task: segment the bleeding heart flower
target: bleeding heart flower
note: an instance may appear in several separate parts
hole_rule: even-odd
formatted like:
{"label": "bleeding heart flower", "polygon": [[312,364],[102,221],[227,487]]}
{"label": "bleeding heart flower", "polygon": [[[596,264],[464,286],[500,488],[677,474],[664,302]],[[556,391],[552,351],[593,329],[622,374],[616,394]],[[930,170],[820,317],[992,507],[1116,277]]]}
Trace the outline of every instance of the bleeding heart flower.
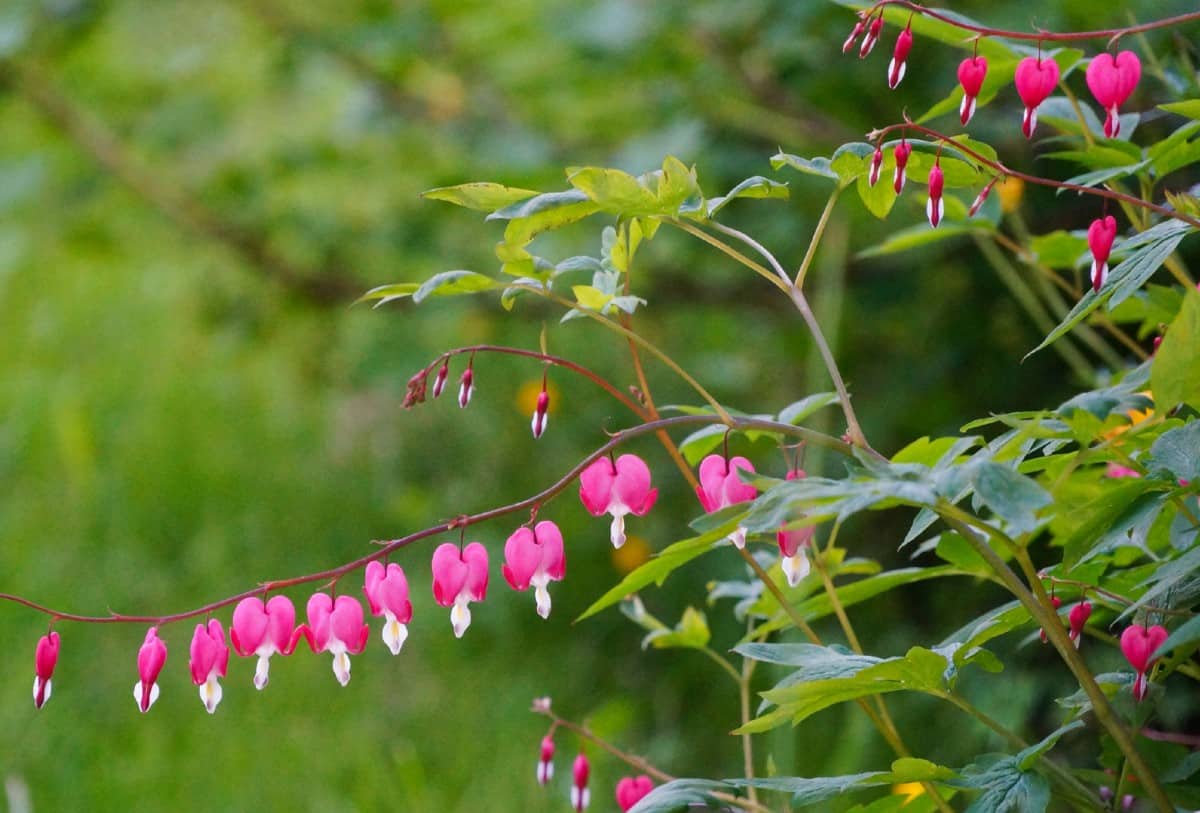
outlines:
{"label": "bleeding heart flower", "polygon": [[[1050,596],[1051,603],[1056,613],[1060,608],[1062,604],[1062,600],[1056,596]],[[1044,644],[1048,641],[1046,630],[1043,628],[1040,633],[1040,639]]]}
{"label": "bleeding heart flower", "polygon": [[1096,100],[1106,112],[1104,131],[1107,138],[1117,138],[1120,129],[1119,106],[1125,102],[1136,87],[1141,75],[1141,63],[1137,55],[1131,51],[1121,51],[1115,58],[1109,53],[1100,54],[1091,60],[1086,71],[1087,84]]}
{"label": "bleeding heart flower", "polygon": [[555,523],[548,521],[541,521],[532,529],[524,526],[516,530],[507,540],[504,549],[505,563],[502,567],[502,575],[514,590],[524,591],[532,585],[535,589],[536,608],[540,617],[547,618],[551,609],[551,599],[547,588],[550,581],[561,581],[565,575],[565,559],[561,532]]}
{"label": "bleeding heart flower", "polygon": [[488,584],[488,556],[486,548],[480,542],[472,542],[460,551],[457,545],[445,542],[435,550],[432,561],[433,591],[435,599],[440,606],[452,608],[450,616],[456,638],[461,638],[471,623],[470,601],[484,601]]}
{"label": "bleeding heart flower", "polygon": [[875,186],[879,180],[881,168],[883,160],[883,153],[881,147],[877,146],[872,156],[868,177],[869,186]]}
{"label": "bleeding heart flower", "polygon": [[536,773],[538,784],[545,785],[553,778],[554,772],[553,758],[555,751],[555,745],[552,737],[548,735],[542,739],[540,747],[539,759]]}
{"label": "bleeding heart flower", "polygon": [[844,42],[842,48],[843,55],[847,53],[852,49],[858,38],[862,34],[866,27],[864,21],[860,19],[855,24],[851,32]]}
{"label": "bleeding heart flower", "polygon": [[913,37],[910,24],[898,36],[894,49],[893,57],[889,64],[887,77],[889,88],[895,89],[906,75],[906,62],[913,43]]}
{"label": "bleeding heart flower", "polygon": [[436,375],[432,393],[434,398],[439,397],[443,391],[449,374],[448,359],[440,367]]}
{"label": "bleeding heart flower", "polygon": [[225,642],[225,633],[220,621],[212,618],[207,624],[196,624],[189,652],[189,667],[193,683],[199,687],[199,695],[208,713],[213,714],[222,698],[222,690],[219,679],[226,675],[229,657],[229,649]]}
{"label": "bleeding heart flower", "polygon": [[1159,625],[1149,627],[1139,626],[1130,626],[1123,631],[1120,641],[1121,650],[1136,673],[1132,689],[1134,699],[1140,702],[1145,696],[1148,690],[1146,674],[1157,661],[1151,657],[1169,636],[1168,630]]}
{"label": "bleeding heart flower", "polygon": [[[697,494],[704,510],[709,513],[743,502],[752,501],[757,495],[757,487],[741,481],[738,470],[754,473],[755,469],[750,461],[740,456],[728,460],[720,455],[713,454],[704,458],[699,467],[699,477],[700,485],[697,489]],[[746,529],[738,526],[728,538],[737,548],[741,549],[745,546]]]}
{"label": "bleeding heart flower", "polygon": [[364,590],[372,615],[386,617],[381,636],[392,655],[398,655],[408,635],[407,625],[412,616],[412,607],[409,597],[409,587],[403,570],[397,563],[389,563],[386,568],[378,561],[372,561],[365,567]]}
{"label": "bleeding heart flower", "polygon": [[587,787],[590,770],[589,764],[585,755],[581,753],[576,758],[573,765],[573,781],[570,793],[571,804],[576,813],[580,813],[588,807],[590,800],[590,792]]}
{"label": "bleeding heart flower", "polygon": [[936,228],[944,217],[944,202],[943,198],[944,180],[944,175],[940,165],[940,158],[930,170],[928,181],[929,195],[926,208],[927,217],[932,228]]}
{"label": "bleeding heart flower", "polygon": [[60,637],[58,633],[52,631],[39,639],[35,652],[35,678],[33,686],[33,697],[36,708],[41,709],[50,698],[52,691],[52,677],[58,658],[60,643]]}
{"label": "bleeding heart flower", "polygon": [[265,605],[259,597],[250,597],[242,600],[234,610],[230,627],[230,638],[234,651],[241,657],[259,656],[253,680],[256,689],[262,690],[269,682],[269,660],[274,654],[291,655],[298,640],[294,638],[295,618],[295,609],[290,599],[282,595],[275,595]]}
{"label": "bleeding heart flower", "polygon": [[883,26],[883,19],[881,15],[870,22],[867,28],[867,33],[863,40],[859,53],[860,59],[865,58],[874,48],[880,36]]}
{"label": "bleeding heart flower", "polygon": [[1076,649],[1080,647],[1083,629],[1092,612],[1092,607],[1091,603],[1084,599],[1071,608],[1068,614],[1068,618],[1069,630],[1068,634],[1069,638],[1074,644]]}
{"label": "bleeding heart flower", "polygon": [[657,489],[651,488],[651,473],[645,462],[638,455],[624,454],[614,461],[608,458],[599,458],[589,465],[580,475],[580,498],[586,509],[595,517],[607,513],[612,516],[610,539],[615,548],[620,548],[625,542],[625,516],[631,513],[637,516],[644,516],[655,503],[658,494]]}
{"label": "bleeding heart flower", "polygon": [[963,98],[960,104],[960,121],[964,126],[968,124],[975,112],[977,100],[987,73],[988,66],[986,58],[977,55],[963,60],[958,67],[957,75],[964,92]]}
{"label": "bleeding heart flower", "polygon": [[1091,266],[1091,277],[1094,291],[1099,292],[1107,279],[1108,271],[1108,261],[1117,230],[1116,220],[1113,216],[1109,215],[1093,221],[1088,230],[1087,239],[1093,258]]}
{"label": "bleeding heart flower", "polygon": [[133,687],[133,694],[141,712],[146,713],[159,696],[160,690],[156,681],[167,657],[167,646],[158,636],[156,627],[150,627],[138,652],[137,661],[139,680]]}
{"label": "bleeding heart flower", "polygon": [[645,775],[634,777],[624,777],[618,781],[615,790],[616,801],[623,812],[628,811],[653,790],[654,785],[651,779]]}
{"label": "bleeding heart flower", "polygon": [[474,389],[473,380],[473,367],[469,366],[461,375],[460,380],[460,389],[458,399],[460,408],[465,408],[469,403],[473,394]]}
{"label": "bleeding heart flower", "polygon": [[350,680],[351,665],[349,655],[362,653],[369,636],[369,628],[364,622],[364,615],[361,603],[350,595],[340,595],[334,600],[328,593],[318,592],[311,597],[306,605],[307,624],[300,624],[293,636],[296,641],[302,634],[314,653],[329,652],[333,655],[332,669],[339,683],[345,687]]}
{"label": "bleeding heart flower", "polygon": [[1054,60],[1037,57],[1027,57],[1019,63],[1015,73],[1015,82],[1018,93],[1025,106],[1022,127],[1022,131],[1026,138],[1031,138],[1037,122],[1037,109],[1049,96],[1057,85],[1060,75],[1059,67]]}
{"label": "bleeding heart flower", "polygon": [[974,217],[986,201],[991,191],[999,179],[999,176],[996,176],[983,188],[974,200],[968,210],[968,217]]}
{"label": "bleeding heart flower", "polygon": [[[777,541],[781,555],[781,566],[789,585],[795,587],[810,571],[810,564],[805,551],[810,546],[816,527],[811,526],[790,530],[782,527],[777,533]],[[788,472],[786,479],[790,481],[805,478],[807,473],[799,468]]]}
{"label": "bleeding heart flower", "polygon": [[535,409],[532,417],[531,426],[532,433],[535,439],[540,438],[545,430],[548,418],[549,395],[545,387],[545,382],[543,382],[543,388],[537,397]]}
{"label": "bleeding heart flower", "polygon": [[895,147],[894,152],[895,167],[893,184],[895,193],[898,195],[902,192],[906,181],[906,168],[907,162],[912,152],[912,147],[908,144],[906,140],[902,139],[900,144]]}

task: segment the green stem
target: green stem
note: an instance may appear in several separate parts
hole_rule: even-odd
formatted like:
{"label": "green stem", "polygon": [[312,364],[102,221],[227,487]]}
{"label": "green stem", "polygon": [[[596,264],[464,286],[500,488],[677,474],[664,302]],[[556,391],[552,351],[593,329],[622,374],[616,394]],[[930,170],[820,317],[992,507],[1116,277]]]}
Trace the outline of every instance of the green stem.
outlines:
{"label": "green stem", "polygon": [[[741,720],[743,726],[748,723],[751,718],[750,691],[751,680],[758,662],[750,658],[743,658],[742,667],[739,683],[739,696]],[[752,735],[747,732],[741,735],[745,778],[750,779],[755,777]],[[757,802],[757,792],[751,785],[748,789],[748,796],[752,802]],[[753,632],[754,622],[752,618],[747,621],[748,634]]]}
{"label": "green stem", "polygon": [[742,679],[740,674],[730,661],[709,647],[706,646],[699,649],[706,655],[723,669],[732,678],[734,682],[740,686]]}
{"label": "green stem", "polygon": [[793,284],[795,288],[802,289],[810,266],[829,220],[843,187],[838,183],[829,197],[816,225],[806,253],[796,274]]}

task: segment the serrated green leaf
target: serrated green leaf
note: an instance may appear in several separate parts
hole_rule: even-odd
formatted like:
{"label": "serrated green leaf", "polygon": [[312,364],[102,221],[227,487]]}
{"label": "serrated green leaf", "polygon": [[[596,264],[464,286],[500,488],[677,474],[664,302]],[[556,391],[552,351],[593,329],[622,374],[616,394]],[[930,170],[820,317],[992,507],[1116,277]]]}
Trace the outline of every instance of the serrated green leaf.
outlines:
{"label": "serrated green leaf", "polygon": [[1162,343],[1155,354],[1151,370],[1151,382],[1155,400],[1161,409],[1170,409],[1179,404],[1186,404],[1200,410],[1200,293],[1191,290],[1185,297],[1178,314],[1165,333]]}
{"label": "serrated green leaf", "polygon": [[505,186],[500,184],[487,182],[474,182],[458,185],[431,189],[421,193],[422,198],[447,202],[475,210],[492,212],[537,195],[537,191]]}
{"label": "serrated green leaf", "polygon": [[420,303],[431,295],[446,296],[472,294],[500,287],[501,283],[489,277],[467,270],[453,270],[439,273],[422,283],[412,295],[414,303]]}

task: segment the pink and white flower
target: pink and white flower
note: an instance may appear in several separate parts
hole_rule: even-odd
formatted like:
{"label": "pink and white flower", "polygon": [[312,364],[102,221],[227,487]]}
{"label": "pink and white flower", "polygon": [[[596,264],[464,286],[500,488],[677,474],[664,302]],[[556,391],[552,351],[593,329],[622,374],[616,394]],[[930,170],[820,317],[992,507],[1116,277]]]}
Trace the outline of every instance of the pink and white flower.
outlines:
{"label": "pink and white flower", "polygon": [[586,509],[595,517],[607,513],[612,516],[610,539],[615,548],[620,548],[625,542],[625,516],[631,513],[637,516],[643,516],[653,507],[658,494],[657,489],[651,488],[651,473],[645,462],[635,454],[624,454],[614,461],[608,458],[600,458],[589,465],[580,475],[580,498]]}
{"label": "pink and white flower", "polygon": [[1022,124],[1022,132],[1026,138],[1031,138],[1037,124],[1037,109],[1051,94],[1059,81],[1060,71],[1058,64],[1054,60],[1031,56],[1024,59],[1019,63],[1015,73],[1015,82],[1018,93],[1025,106]]}
{"label": "pink and white flower", "polygon": [[189,652],[189,668],[194,685],[198,686],[200,698],[208,713],[213,714],[222,698],[222,688],[218,680],[226,675],[229,657],[229,649],[225,642],[225,633],[220,621],[212,618],[207,624],[196,624]]}
{"label": "pink and white flower", "polygon": [[913,43],[913,37],[910,24],[898,36],[894,49],[893,57],[889,64],[887,76],[889,88],[895,89],[905,76],[907,59]]}
{"label": "pink and white flower", "polygon": [[[810,572],[811,567],[805,551],[810,545],[815,532],[815,526],[809,526],[792,530],[781,528],[777,533],[777,541],[781,556],[781,566],[790,587],[796,587]],[[786,479],[790,481],[805,478],[807,473],[799,468],[788,472]]]}
{"label": "pink and white flower", "polygon": [[1140,702],[1147,694],[1148,686],[1146,675],[1158,660],[1151,657],[1156,650],[1164,643],[1169,636],[1168,630],[1159,625],[1148,627],[1134,625],[1124,630],[1120,639],[1121,650],[1129,663],[1134,668],[1136,675],[1132,688],[1132,693],[1135,700]]}
{"label": "pink and white flower", "polygon": [[639,801],[650,793],[654,787],[652,780],[647,775],[640,775],[636,777],[626,776],[619,780],[615,789],[616,800],[623,813],[634,807]]}
{"label": "pink and white flower", "polygon": [[466,408],[470,401],[474,392],[473,375],[473,368],[469,365],[460,376],[460,388],[458,398],[458,403],[461,408]]}
{"label": "pink and white flower", "polygon": [[1108,261],[1117,230],[1117,225],[1115,219],[1111,214],[1102,218],[1098,218],[1092,222],[1088,229],[1087,238],[1092,257],[1091,270],[1091,277],[1094,292],[1099,292],[1107,280],[1108,270]]}
{"label": "pink and white flower", "polygon": [[397,563],[389,563],[386,568],[378,561],[372,561],[366,566],[364,590],[372,615],[385,617],[382,633],[383,641],[393,655],[398,655],[408,635],[407,625],[412,616],[412,607],[409,597],[409,587],[403,570]]}
{"label": "pink and white flower", "polygon": [[551,600],[548,588],[549,581],[561,581],[565,575],[565,559],[562,535],[557,525],[549,521],[541,521],[532,529],[525,526],[517,529],[507,540],[504,548],[505,562],[502,568],[502,575],[514,590],[523,591],[534,586],[537,612],[543,619],[548,618],[551,608]]}
{"label": "pink and white flower", "polygon": [[345,687],[350,680],[351,664],[349,655],[362,653],[370,633],[364,621],[364,614],[360,601],[348,595],[340,595],[335,600],[327,593],[317,592],[309,600],[306,607],[307,623],[297,627],[293,637],[297,639],[302,634],[314,653],[329,652],[333,655],[332,669],[339,683]]}
{"label": "pink and white flower", "polygon": [[554,772],[553,758],[555,751],[555,744],[553,738],[548,735],[542,739],[540,747],[539,759],[536,774],[538,783],[545,786],[553,778]]}
{"label": "pink and white flower", "polygon": [[545,430],[548,419],[549,395],[543,384],[543,388],[538,395],[535,408],[531,422],[531,428],[534,438],[537,439],[541,437]]}
{"label": "pink and white flower", "polygon": [[965,93],[960,104],[960,120],[963,126],[967,125],[973,116],[976,109],[977,99],[981,91],[982,85],[986,77],[988,65],[985,57],[976,55],[965,59],[960,63],[957,72],[959,82]]}
{"label": "pink and white flower", "polygon": [[157,627],[151,627],[147,632],[137,657],[139,680],[133,687],[133,694],[141,712],[147,712],[159,696],[160,692],[157,680],[167,657],[167,646],[157,634]]}
{"label": "pink and white flower", "polygon": [[[733,505],[754,500],[758,492],[756,487],[741,480],[737,471],[755,472],[753,464],[744,457],[738,456],[728,460],[721,455],[713,454],[704,458],[699,467],[699,485],[697,494],[702,506],[706,512],[711,513]],[[739,549],[744,548],[747,530],[743,527],[738,527],[727,537]]]}
{"label": "pink and white flower", "polygon": [[935,162],[929,173],[928,181],[929,195],[926,208],[927,214],[931,227],[936,228],[944,217],[944,202],[943,198],[944,180],[944,175],[939,162]]}
{"label": "pink and white flower", "polygon": [[894,149],[894,155],[895,165],[893,183],[894,190],[897,195],[901,193],[905,185],[906,179],[906,168],[907,162],[912,152],[912,148],[907,141],[902,139],[900,143]]}
{"label": "pink and white flower", "polygon": [[859,54],[860,59],[865,58],[874,48],[880,36],[883,26],[883,21],[882,14],[870,22],[867,27],[867,32],[860,47]]}
{"label": "pink and white flower", "polygon": [[269,661],[274,654],[291,655],[298,640],[294,637],[295,619],[295,609],[290,599],[282,595],[276,595],[264,604],[259,597],[250,597],[240,601],[233,613],[230,629],[230,638],[234,651],[241,657],[258,656],[254,680],[255,689],[262,690],[269,682]]}
{"label": "pink and white flower", "polygon": [[472,542],[460,551],[457,545],[445,542],[435,550],[432,561],[433,584],[432,588],[435,599],[440,606],[452,608],[450,616],[456,638],[461,638],[472,621],[468,604],[472,601],[481,601],[485,599],[488,583],[488,556],[486,548],[480,542]]}
{"label": "pink and white flower", "polygon": [[52,691],[52,677],[58,658],[60,643],[60,637],[58,633],[52,631],[39,639],[35,652],[35,677],[33,685],[33,697],[36,708],[41,709],[50,698]]}
{"label": "pink and white flower", "polygon": [[585,755],[581,753],[576,758],[573,765],[573,781],[570,793],[571,804],[576,813],[581,813],[588,807],[590,800],[590,792],[587,786],[590,772],[590,765]]}
{"label": "pink and white flower", "polygon": [[1126,101],[1136,87],[1141,75],[1141,64],[1137,54],[1131,51],[1122,51],[1114,57],[1108,53],[1102,53],[1091,60],[1086,71],[1086,82],[1093,95],[1106,113],[1104,132],[1106,137],[1115,138],[1119,135],[1120,127],[1119,107]]}
{"label": "pink and white flower", "polygon": [[1083,630],[1092,612],[1092,605],[1085,598],[1071,608],[1068,614],[1068,623],[1069,627],[1068,636],[1077,650],[1080,646]]}
{"label": "pink and white flower", "polygon": [[866,27],[865,21],[859,19],[855,24],[850,33],[844,42],[842,48],[842,53],[846,54],[852,49],[858,38],[864,31]]}
{"label": "pink and white flower", "polygon": [[449,372],[448,360],[446,360],[439,368],[436,374],[433,387],[432,394],[434,398],[438,398],[442,393],[446,384]]}

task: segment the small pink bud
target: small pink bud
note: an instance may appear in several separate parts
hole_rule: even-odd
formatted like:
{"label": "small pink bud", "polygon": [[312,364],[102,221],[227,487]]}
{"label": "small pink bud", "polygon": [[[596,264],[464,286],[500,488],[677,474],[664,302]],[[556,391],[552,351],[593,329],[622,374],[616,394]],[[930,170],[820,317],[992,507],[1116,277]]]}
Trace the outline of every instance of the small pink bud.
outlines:
{"label": "small pink bud", "polygon": [[581,753],[576,758],[573,765],[573,781],[570,793],[571,804],[576,813],[580,813],[588,807],[590,800],[590,793],[587,786],[590,771],[590,767],[586,756]]}
{"label": "small pink bud", "polygon": [[[809,526],[788,531],[785,526],[777,532],[777,542],[781,556],[781,566],[789,586],[795,587],[810,573],[810,564],[805,551],[810,545],[815,532],[815,526]],[[786,479],[790,481],[803,479],[808,475],[801,469],[795,469],[787,473]]]}
{"label": "small pink bud", "polygon": [[1135,796],[1132,794],[1125,794],[1122,798],[1122,811],[1126,812],[1132,810],[1135,802]]}
{"label": "small pink bud", "polygon": [[889,88],[895,89],[905,76],[907,59],[913,43],[913,37],[910,24],[898,36],[894,49],[893,57],[889,64],[887,76]]}
{"label": "small pink bud", "polygon": [[1162,343],[1163,339],[1163,335],[1158,335],[1154,337],[1152,344],[1152,353],[1156,353]]}
{"label": "small pink bud", "polygon": [[539,760],[537,768],[537,780],[539,784],[546,785],[553,777],[554,773],[553,758],[555,751],[555,745],[551,736],[547,735],[541,742]]}
{"label": "small pink bud", "polygon": [[[1056,596],[1051,596],[1050,600],[1053,607],[1056,612],[1058,611],[1062,604],[1062,600]],[[1041,642],[1046,643],[1048,640],[1046,630],[1043,628],[1040,633]]]}
{"label": "small pink bud", "polygon": [[132,690],[139,709],[143,713],[147,712],[159,696],[160,690],[156,681],[167,657],[167,646],[157,634],[157,627],[150,627],[138,652],[137,663],[139,679]]}
{"label": "small pink bud", "polygon": [[1025,106],[1022,125],[1022,131],[1026,138],[1031,138],[1037,122],[1037,109],[1053,91],[1059,81],[1060,69],[1054,60],[1030,56],[1024,59],[1019,63],[1015,73],[1015,82],[1019,95]]}
{"label": "small pink bud", "polygon": [[872,157],[868,178],[868,182],[871,187],[875,186],[879,180],[881,168],[883,160],[883,153],[881,147],[877,146]]}
{"label": "small pink bud", "polygon": [[978,97],[985,79],[988,66],[986,58],[977,55],[963,60],[960,64],[957,73],[959,82],[963,89],[964,94],[960,107],[960,120],[963,125],[967,125],[974,114]]}
{"label": "small pink bud", "polygon": [[1109,215],[1093,221],[1089,227],[1087,237],[1090,250],[1092,254],[1091,275],[1094,291],[1098,293],[1107,279],[1108,269],[1108,261],[1117,230],[1116,222],[1113,216]]}
{"label": "small pink bud", "polygon": [[906,141],[902,139],[900,144],[895,147],[894,152],[895,165],[893,186],[897,195],[901,193],[905,185],[906,179],[906,168],[907,162],[912,152],[912,148]]}
{"label": "small pink bud", "polygon": [[872,51],[876,44],[882,31],[883,23],[882,14],[870,22],[867,29],[867,33],[863,40],[859,53],[860,59],[865,58]]}
{"label": "small pink bud", "polygon": [[1120,131],[1119,106],[1125,102],[1134,90],[1141,76],[1141,63],[1137,55],[1131,51],[1122,51],[1114,58],[1110,53],[1102,53],[1091,60],[1086,71],[1086,80],[1089,88],[1099,104],[1106,112],[1104,127],[1105,137],[1116,138]]}
{"label": "small pink bud", "polygon": [[1082,636],[1082,632],[1092,612],[1092,607],[1091,603],[1084,599],[1071,608],[1068,614],[1069,633],[1068,634],[1069,638],[1074,644],[1077,650],[1080,646]]}
{"label": "small pink bud", "polygon": [[862,34],[866,27],[865,23],[860,18],[855,24],[852,30],[842,46],[843,55],[847,53],[852,49],[858,38]]}
{"label": "small pink bud", "polygon": [[974,217],[986,201],[996,183],[999,179],[999,176],[992,179],[979,193],[969,208],[968,213],[968,217]]}
{"label": "small pink bud", "polygon": [[1105,474],[1106,477],[1115,479],[1124,478],[1136,478],[1140,477],[1139,472],[1133,469],[1114,462],[1109,462],[1106,467]]}
{"label": "small pink bud", "polygon": [[1157,661],[1151,657],[1169,636],[1168,630],[1159,625],[1148,627],[1135,625],[1124,629],[1120,639],[1121,649],[1127,660],[1137,673],[1132,688],[1133,698],[1140,702],[1145,696],[1148,690],[1146,674]]}
{"label": "small pink bud", "polygon": [[460,408],[465,408],[469,403],[473,394],[473,368],[469,366],[463,373],[460,378],[460,387],[458,401]]}
{"label": "small pink bud", "polygon": [[927,215],[931,227],[936,228],[944,217],[944,203],[943,198],[944,176],[938,161],[930,171],[928,180],[929,196],[926,207]]}
{"label": "small pink bud", "polygon": [[548,417],[549,395],[543,384],[543,389],[538,395],[531,423],[532,432],[535,439],[540,438],[544,432],[546,427]]}
{"label": "small pink bud", "polygon": [[1112,788],[1106,785],[1099,788],[1099,795],[1102,801],[1109,802],[1115,796]]}
{"label": "small pink bud", "polygon": [[615,790],[616,801],[623,813],[629,810],[652,791],[654,786],[652,781],[646,774],[635,777],[624,777],[618,781]]}
{"label": "small pink bud", "polygon": [[440,367],[436,375],[433,388],[433,397],[436,398],[442,394],[449,374],[448,359]]}
{"label": "small pink bud", "polygon": [[52,677],[58,658],[60,643],[59,633],[51,631],[46,635],[41,637],[36,645],[35,656],[35,678],[33,686],[33,697],[36,708],[41,709],[50,698],[52,690]]}

